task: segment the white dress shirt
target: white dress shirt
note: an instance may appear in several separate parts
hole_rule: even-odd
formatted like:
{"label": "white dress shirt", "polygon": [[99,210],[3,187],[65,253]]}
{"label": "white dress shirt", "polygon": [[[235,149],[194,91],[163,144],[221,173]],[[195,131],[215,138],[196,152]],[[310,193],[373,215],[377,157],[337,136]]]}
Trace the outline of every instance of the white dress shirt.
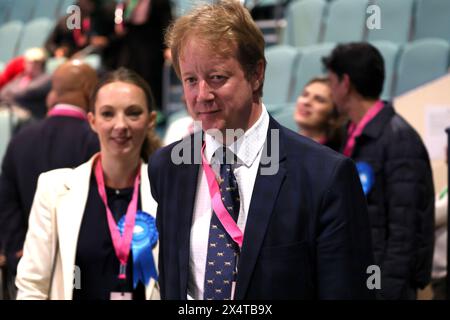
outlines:
{"label": "white dress shirt", "polygon": [[[262,151],[267,135],[269,124],[269,115],[264,105],[262,105],[262,111],[260,116],[254,125],[245,132],[243,136],[229,146],[229,149],[235,153],[238,159],[236,164],[233,165],[233,172],[236,178],[238,184],[240,200],[240,209],[237,224],[240,229],[244,233],[253,190],[261,157]],[[213,214],[211,200],[208,188],[206,176],[202,168],[200,167],[191,229],[188,290],[187,299],[203,300],[205,270],[207,255],[207,246],[209,238],[210,221]],[[211,165],[217,176],[219,171],[219,160],[212,157],[217,149],[222,147],[222,144],[209,135],[205,133],[205,157]]]}

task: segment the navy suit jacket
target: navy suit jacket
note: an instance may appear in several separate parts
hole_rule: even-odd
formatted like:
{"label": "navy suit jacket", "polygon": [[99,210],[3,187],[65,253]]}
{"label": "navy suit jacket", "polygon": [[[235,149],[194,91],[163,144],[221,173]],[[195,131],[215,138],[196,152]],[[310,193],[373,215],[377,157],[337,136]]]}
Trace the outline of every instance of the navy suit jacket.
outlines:
{"label": "navy suit jacket", "polygon": [[2,163],[0,179],[0,239],[8,256],[9,267],[14,274],[18,260],[14,257],[16,252],[22,249],[28,227],[28,219],[39,175],[43,172],[59,168],[70,167],[75,167],[90,159],[91,156],[99,150],[99,144],[97,136],[90,128],[88,122],[83,120],[64,116],[53,116],[25,126],[10,141]]}
{"label": "navy suit jacket", "polygon": [[[351,160],[298,134],[282,127],[271,117],[269,126],[268,137],[271,129],[279,130],[279,171],[274,175],[261,175],[261,165],[256,178],[245,230],[243,245],[239,261],[235,299],[371,299],[375,294],[367,288],[367,267],[373,264],[367,207],[355,167]],[[199,160],[200,149],[194,150],[193,139],[185,139],[157,151],[149,160],[149,176],[153,196],[158,203],[157,222],[160,238],[159,265],[159,279],[162,299],[186,299],[189,273],[189,254],[190,232],[200,164],[175,164],[171,159],[171,152],[178,143],[186,144],[184,150],[191,152],[191,161],[195,156]],[[264,147],[271,154],[273,143],[267,138]]]}

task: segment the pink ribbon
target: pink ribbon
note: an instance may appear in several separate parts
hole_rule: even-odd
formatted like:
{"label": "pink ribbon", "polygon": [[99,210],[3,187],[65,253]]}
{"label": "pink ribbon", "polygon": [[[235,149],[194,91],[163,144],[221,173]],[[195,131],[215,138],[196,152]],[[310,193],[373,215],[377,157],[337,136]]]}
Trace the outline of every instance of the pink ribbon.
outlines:
{"label": "pink ribbon", "polygon": [[361,120],[358,124],[351,123],[348,129],[348,137],[343,153],[346,157],[351,157],[355,146],[356,141],[356,137],[360,136],[366,125],[380,112],[384,105],[382,101],[378,100],[373,107],[369,109]]}
{"label": "pink ribbon", "polygon": [[107,203],[107,199],[101,162],[101,156],[99,155],[96,162],[95,169],[95,176],[97,181],[98,191],[103,202],[106,208],[107,218],[111,236],[116,255],[120,262],[120,266],[119,279],[126,279],[126,266],[130,250],[135,222],[137,207],[138,194],[140,179],[140,167],[134,182],[134,189],[132,197],[126,213],[123,236],[121,236],[116,223]]}
{"label": "pink ribbon", "polygon": [[242,248],[243,238],[243,234],[232,217],[228,211],[225,207],[222,201],[218,183],[217,182],[215,174],[211,168],[204,154],[205,143],[201,149],[202,159],[202,166],[206,176],[213,209],[214,212],[223,226],[234,242],[238,244],[239,248]]}

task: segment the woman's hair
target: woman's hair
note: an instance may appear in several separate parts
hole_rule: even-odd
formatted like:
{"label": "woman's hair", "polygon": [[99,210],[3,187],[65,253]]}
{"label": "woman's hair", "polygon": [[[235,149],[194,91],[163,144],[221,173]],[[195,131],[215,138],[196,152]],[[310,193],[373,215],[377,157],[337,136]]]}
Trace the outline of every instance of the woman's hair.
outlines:
{"label": "woman's hair", "polygon": [[[346,118],[338,113],[337,107],[333,101],[331,101],[332,105],[332,111],[328,120],[326,127],[326,137],[328,141],[335,141],[340,140],[341,130],[342,126],[346,120]],[[313,78],[306,83],[305,88],[311,84],[316,83],[321,83],[327,86],[331,89],[330,86],[330,82],[328,78],[323,76],[319,76]]]}
{"label": "woman's hair", "polygon": [[[90,106],[89,111],[95,114],[95,104],[99,90],[106,85],[116,82],[122,82],[134,85],[142,89],[146,99],[147,108],[150,114],[155,108],[155,100],[150,87],[146,81],[134,71],[122,67],[104,75],[93,90],[90,101]],[[143,143],[141,150],[141,158],[146,162],[152,153],[162,146],[162,144],[153,127],[149,131]]]}

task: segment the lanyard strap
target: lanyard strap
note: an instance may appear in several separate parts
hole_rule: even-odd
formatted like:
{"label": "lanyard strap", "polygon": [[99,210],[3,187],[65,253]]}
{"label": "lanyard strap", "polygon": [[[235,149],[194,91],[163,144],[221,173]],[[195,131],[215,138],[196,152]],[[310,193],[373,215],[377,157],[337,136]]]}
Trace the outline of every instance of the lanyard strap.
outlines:
{"label": "lanyard strap", "polygon": [[83,120],[87,120],[86,113],[82,110],[76,107],[74,107],[67,105],[57,105],[51,109],[48,113],[48,116],[52,117],[55,116],[64,116],[76,118]]}
{"label": "lanyard strap", "polygon": [[77,28],[73,30],[73,35],[75,43],[79,46],[83,46],[84,44],[82,40],[82,35],[84,34],[88,34],[90,31],[91,26],[91,22],[90,17],[89,17],[82,19],[82,21],[81,29],[80,29]]}
{"label": "lanyard strap", "polygon": [[101,156],[99,156],[96,162],[95,169],[95,176],[97,181],[98,191],[106,209],[107,218],[111,236],[116,255],[120,262],[120,266],[119,279],[126,279],[126,266],[130,250],[135,222],[137,207],[138,194],[140,178],[140,167],[134,182],[134,191],[126,213],[124,230],[123,232],[123,236],[121,236],[119,230],[109,207],[108,207],[103,174],[103,171],[101,163]]}
{"label": "lanyard strap", "polygon": [[356,142],[356,137],[360,136],[362,132],[368,123],[380,112],[384,105],[382,101],[378,100],[373,107],[369,109],[361,120],[358,124],[351,123],[348,129],[348,136],[345,147],[343,153],[346,157],[351,157],[352,153],[353,153]]}
{"label": "lanyard strap", "polygon": [[204,153],[205,144],[204,144],[201,151],[202,159],[202,166],[207,178],[209,192],[210,194],[213,210],[216,215],[226,231],[234,241],[238,244],[239,248],[242,248],[243,238],[243,234],[242,232],[228,211],[225,207],[222,201],[218,183],[217,182],[215,174],[212,169],[205,156]]}

